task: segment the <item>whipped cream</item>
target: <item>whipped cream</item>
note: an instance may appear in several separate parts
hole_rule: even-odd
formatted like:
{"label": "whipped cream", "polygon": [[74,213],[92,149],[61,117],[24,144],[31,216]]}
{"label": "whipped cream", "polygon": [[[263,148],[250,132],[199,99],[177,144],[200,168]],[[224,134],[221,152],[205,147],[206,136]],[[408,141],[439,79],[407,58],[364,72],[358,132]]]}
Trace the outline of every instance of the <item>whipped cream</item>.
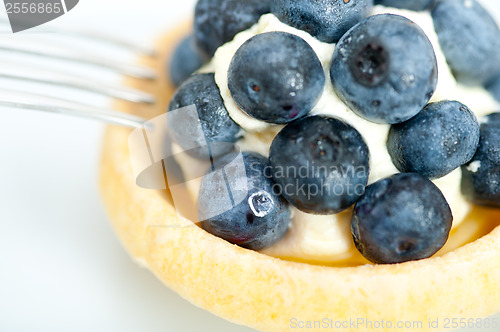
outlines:
{"label": "whipped cream", "polygon": [[[237,34],[233,40],[220,47],[209,64],[202,68],[201,72],[213,72],[223,100],[231,118],[245,130],[245,137],[237,143],[242,151],[253,151],[267,156],[272,139],[283,126],[271,124],[250,117],[239,108],[233,99],[228,87],[228,68],[235,53],[244,42],[257,34],[274,31],[282,31],[294,34],[304,39],[314,49],[325,71],[326,83],[322,95],[310,114],[325,114],[341,118],[359,131],[365,139],[370,151],[370,171],[369,184],[399,172],[392,162],[386,147],[386,141],[390,126],[370,122],[360,117],[350,110],[337,96],[330,79],[329,70],[335,45],[321,42],[307,33],[289,26],[281,22],[272,14],[266,14],[261,17],[258,23],[247,30]],[[336,262],[348,259],[355,250],[350,231],[352,208],[335,215],[313,215],[302,212],[292,207],[292,221],[290,229],[284,238],[271,247],[261,251],[266,254],[278,257],[320,262]],[[426,12],[417,12],[379,6],[375,6],[371,15],[389,13],[404,16],[419,25],[428,37],[434,48],[438,64],[438,85],[431,101],[450,100],[457,100],[468,106],[479,118],[493,111],[498,105],[489,93],[481,87],[466,87],[459,84],[452,75],[438,41],[431,16]],[[440,189],[450,205],[454,216],[453,227],[457,227],[470,211],[471,206],[460,193],[461,170],[457,169],[446,176],[433,181]],[[188,173],[190,167],[196,167],[196,162],[189,160],[178,160]],[[189,188],[194,199],[198,196],[199,184],[192,183]]]}

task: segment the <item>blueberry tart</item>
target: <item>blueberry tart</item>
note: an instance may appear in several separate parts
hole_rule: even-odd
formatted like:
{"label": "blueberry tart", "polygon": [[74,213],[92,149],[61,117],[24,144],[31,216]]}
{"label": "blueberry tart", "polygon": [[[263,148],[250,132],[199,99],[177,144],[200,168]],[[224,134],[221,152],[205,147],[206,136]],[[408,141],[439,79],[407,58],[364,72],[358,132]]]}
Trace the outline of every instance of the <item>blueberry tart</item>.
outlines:
{"label": "blueberry tart", "polygon": [[[475,0],[407,1],[386,0],[284,1],[198,0],[193,24],[182,25],[159,41],[164,59],[150,63],[163,73],[161,81],[151,84],[131,82],[158,95],[158,105],[139,108],[123,104],[122,110],[150,118],[165,116],[165,135],[156,135],[156,142],[170,157],[154,159],[165,168],[175,169],[177,174],[166,174],[167,190],[142,189],[130,164],[129,130],[110,126],[104,139],[101,179],[103,197],[117,233],[132,256],[167,285],[193,303],[231,321],[265,331],[292,330],[296,327],[343,328],[347,331],[393,330],[399,322],[417,322],[419,331],[436,331],[430,321],[450,319],[480,319],[500,311],[500,106],[494,88],[500,74],[500,31],[493,17]],[[341,324],[356,321],[355,326]]]}

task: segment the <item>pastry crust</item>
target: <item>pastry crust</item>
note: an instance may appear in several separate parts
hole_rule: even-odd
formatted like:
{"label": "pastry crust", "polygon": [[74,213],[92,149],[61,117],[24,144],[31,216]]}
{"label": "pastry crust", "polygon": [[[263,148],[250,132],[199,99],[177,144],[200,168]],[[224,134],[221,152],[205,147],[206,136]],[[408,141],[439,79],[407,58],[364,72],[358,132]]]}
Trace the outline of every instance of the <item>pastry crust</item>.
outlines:
{"label": "pastry crust", "polygon": [[[100,181],[104,200],[115,229],[124,245],[132,256],[148,268],[169,287],[194,304],[230,321],[265,331],[285,331],[309,324],[318,328],[338,328],[344,331],[437,331],[429,326],[429,322],[438,319],[441,330],[446,319],[484,317],[500,311],[500,227],[493,228],[500,223],[500,211],[477,208],[469,218],[469,224],[483,225],[475,228],[490,232],[475,241],[445,254],[422,260],[393,265],[366,265],[347,267],[330,267],[283,260],[238,247],[208,233],[177,214],[167,191],[147,190],[136,186],[129,159],[128,138],[130,130],[113,126],[107,129],[103,145]],[[117,104],[120,109],[151,118],[164,110],[173,91],[173,87],[162,79],[157,84],[130,80],[130,84],[152,92],[161,97],[157,107]],[[190,24],[185,24],[170,33],[160,44],[167,54],[184,34]],[[145,59],[149,64],[163,71],[165,64]],[[397,329],[398,321],[412,325]],[[387,328],[390,320],[393,328]]]}

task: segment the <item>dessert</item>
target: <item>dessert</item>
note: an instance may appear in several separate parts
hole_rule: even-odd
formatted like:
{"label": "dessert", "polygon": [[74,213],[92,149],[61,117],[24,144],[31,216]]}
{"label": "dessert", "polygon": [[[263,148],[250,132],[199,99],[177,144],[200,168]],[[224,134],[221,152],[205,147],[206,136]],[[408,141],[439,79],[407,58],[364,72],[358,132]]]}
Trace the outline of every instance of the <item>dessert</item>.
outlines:
{"label": "dessert", "polygon": [[[140,259],[165,282],[193,302],[229,319],[266,330],[289,329],[291,320],[312,321],[325,317],[383,319],[387,320],[416,319],[427,322],[430,317],[481,317],[498,310],[500,301],[494,281],[500,261],[497,222],[500,212],[476,207],[467,215],[469,208],[459,190],[462,166],[474,175],[484,170],[488,184],[495,179],[497,161],[484,158],[481,147],[488,152],[495,139],[495,130],[482,126],[486,143],[478,138],[479,124],[466,105],[477,114],[488,108],[492,99],[485,91],[457,86],[451,97],[457,96],[457,91],[470,91],[484,98],[479,111],[476,103],[447,101],[445,88],[435,83],[435,63],[441,72],[444,57],[424,52],[427,73],[416,65],[415,73],[402,78],[410,86],[415,82],[421,95],[409,105],[410,113],[383,114],[377,111],[377,105],[395,102],[400,95],[389,94],[375,103],[355,105],[357,99],[348,100],[350,84],[342,93],[338,87],[346,81],[333,78],[341,71],[342,50],[351,47],[361,60],[353,63],[359,69],[357,82],[365,82],[356,91],[382,84],[394,68],[383,46],[386,40],[370,41],[364,45],[352,45],[348,38],[377,21],[408,29],[403,38],[419,40],[428,49],[430,44],[408,19],[393,15],[373,16],[354,26],[335,46],[318,40],[305,31],[287,26],[271,13],[261,17],[258,23],[218,48],[211,63],[182,84],[170,105],[170,112],[193,103],[198,106],[208,105],[207,112],[198,112],[207,143],[228,142],[238,144],[242,150],[256,151],[265,157],[246,152],[242,154],[244,163],[254,159],[261,167],[260,173],[247,179],[260,190],[243,195],[243,202],[222,218],[213,218],[212,208],[217,205],[222,180],[203,178],[200,200],[196,183],[190,185],[191,196],[197,199],[202,229],[175,213],[170,200],[163,195],[134,187],[130,170],[122,167],[128,155],[119,141],[126,133],[111,130],[107,138],[103,163],[103,189],[118,230],[132,254]],[[304,92],[304,98],[277,100],[265,95],[268,85],[258,79],[280,80],[264,72],[253,77],[246,59],[263,47],[268,38],[277,38],[297,45],[299,38],[309,44],[325,71],[324,90],[318,99],[315,84],[296,84],[295,97]],[[338,195],[322,201],[323,195],[305,199],[295,193],[271,196],[268,183],[291,180],[277,175],[278,166],[301,161],[331,163],[356,170],[348,176],[333,177],[324,173],[323,183],[344,183],[348,188],[359,184],[363,190],[352,195]],[[446,113],[441,122],[454,136],[443,138],[443,142],[460,139],[460,146],[448,149],[459,155],[435,166],[429,159],[412,161],[390,148],[414,130],[431,130],[435,127],[412,126],[413,120],[432,124],[439,112]],[[383,230],[395,238],[389,244],[369,227],[375,208],[382,212],[395,203],[400,203],[389,217],[401,215],[406,223],[379,215],[386,223]],[[168,124],[175,136],[174,152],[189,148],[196,135],[186,136],[187,127]],[[472,181],[467,185],[473,189],[471,196],[495,202],[498,188]],[[298,74],[304,65],[313,65],[306,73],[315,76],[315,83],[322,83],[320,71],[314,70],[315,56],[310,56],[311,62],[294,66],[289,63],[270,64]],[[206,149],[197,147],[177,159],[181,166],[196,165],[196,158],[207,158]],[[451,210],[456,220],[449,241],[451,252],[439,257],[430,257],[445,243],[451,228]],[[397,172],[393,159],[405,159],[398,168],[431,173],[389,176]],[[224,165],[225,145],[213,144],[217,149],[211,155]],[[255,221],[271,228],[274,236],[251,228]],[[256,249],[267,248],[259,252],[241,248],[204,231],[208,230],[234,243]],[[311,151],[300,149],[302,141],[316,138]],[[365,265],[365,258],[377,263],[407,262],[394,265]],[[274,113],[266,106],[278,101],[279,112]],[[287,87],[273,85],[273,93],[285,91]],[[230,60],[218,67],[217,61],[228,55]],[[340,99],[357,109],[350,112]],[[289,6],[290,2],[277,0],[278,6]],[[422,135],[423,145],[432,148],[426,137]],[[292,226],[283,236],[283,229],[290,221]],[[366,258],[350,249],[355,245]],[[245,316],[238,313],[238,307],[245,307]],[[264,160],[271,145],[269,164]],[[377,6],[374,11],[394,11]],[[431,97],[437,99],[422,110]],[[263,170],[270,165],[271,177]],[[386,148],[386,137],[394,136]],[[213,130],[228,125],[230,130]],[[285,207],[292,204],[292,215]],[[307,242],[312,243],[313,250],[308,250]],[[328,267],[323,265],[352,266],[348,267]],[[297,138],[293,146],[289,137]],[[317,266],[296,261],[322,264]],[[320,241],[328,238],[323,248]],[[479,144],[479,153],[472,159]],[[387,152],[378,154],[380,147]]]}

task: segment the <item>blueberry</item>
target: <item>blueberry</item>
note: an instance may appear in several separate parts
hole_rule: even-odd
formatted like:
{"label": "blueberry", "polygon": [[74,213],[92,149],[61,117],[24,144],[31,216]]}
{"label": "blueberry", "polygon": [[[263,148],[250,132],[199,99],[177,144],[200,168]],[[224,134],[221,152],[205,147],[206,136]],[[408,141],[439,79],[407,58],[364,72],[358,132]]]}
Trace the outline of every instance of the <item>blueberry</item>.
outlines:
{"label": "blueberry", "polygon": [[295,35],[283,32],[270,32],[257,35],[245,42],[238,50],[231,61],[228,73],[228,85],[233,98],[243,111],[249,115],[260,120],[273,123],[287,123],[305,115],[312,109],[321,95],[325,82],[325,76],[321,63],[316,54],[309,44],[301,38]]}
{"label": "blueberry", "polygon": [[[241,132],[241,128],[230,117],[225,107],[219,90],[215,82],[214,74],[199,74],[189,77],[177,90],[171,100],[168,111],[170,112],[182,108],[182,110],[171,114],[169,125],[169,132],[177,143],[189,153],[193,156],[199,158],[204,158],[208,155],[213,157],[222,155],[232,150],[233,144],[240,138]],[[193,114],[187,107],[194,105],[197,111]]]}
{"label": "blueberry", "polygon": [[437,83],[437,62],[432,46],[426,35],[416,24],[405,18],[397,15],[384,14],[369,17],[358,24],[346,33],[338,43],[334,53],[330,73],[331,79],[337,94],[355,113],[364,118],[374,122],[394,124],[407,120],[417,114],[426,104],[434,93]]}
{"label": "blueberry", "polygon": [[489,91],[496,100],[500,102],[500,73],[492,80],[491,80],[487,86],[488,91]]}
{"label": "blueberry", "polygon": [[195,9],[195,18],[194,22],[197,44],[207,57],[211,58],[218,47],[232,40],[236,34],[249,28],[256,23],[263,14],[270,12],[270,0],[198,0]]}
{"label": "blueberry", "polygon": [[461,189],[464,196],[470,201],[476,204],[500,208],[500,113],[493,113],[486,117],[481,126],[480,139],[479,146],[475,155],[470,163],[462,167],[462,178]]}
{"label": "blueberry", "polygon": [[436,0],[375,0],[375,4],[379,4],[385,6],[412,10],[417,11],[421,11],[426,10],[432,7],[436,2]]}
{"label": "blueberry", "polygon": [[373,0],[304,0],[300,1],[292,0],[272,0],[271,11],[280,21],[298,29],[305,31],[323,42],[334,43],[338,41],[346,31],[368,15],[373,5]]}
{"label": "blueberry", "polygon": [[416,173],[401,173],[379,181],[367,187],[365,193],[355,205],[351,226],[352,235],[357,248],[365,258],[375,263],[388,264],[422,259],[432,256],[446,243],[452,224],[453,216],[447,201],[441,192],[430,180]]}
{"label": "blueberry", "polygon": [[204,60],[202,56],[197,49],[193,35],[190,35],[182,40],[176,49],[172,57],[169,68],[170,72],[170,78],[172,82],[175,86],[179,86],[182,82],[190,76],[204,64]]}
{"label": "blueberry", "polygon": [[432,12],[432,16],[441,47],[449,65],[454,75],[458,81],[467,84],[483,84],[490,80],[494,74],[500,71],[500,31],[492,16],[475,0],[440,0]]}
{"label": "blueberry", "polygon": [[[233,155],[226,156],[221,159],[219,165],[226,165],[216,172],[209,173],[202,180],[198,202],[198,211],[202,227],[207,231],[230,242],[249,249],[257,250],[271,245],[283,237],[288,229],[290,222],[290,211],[287,201],[273,192],[274,181],[266,172],[267,166],[267,159],[259,154],[243,152],[241,160],[233,159]],[[217,214],[221,206],[227,206],[224,212]],[[239,171],[243,163],[245,172]],[[228,204],[229,197],[235,201]],[[236,203],[236,197],[240,198]]]}
{"label": "blueberry", "polygon": [[402,172],[415,172],[430,178],[439,178],[453,171],[471,160],[477,148],[479,140],[479,124],[473,112],[464,105],[455,101],[442,101],[429,104],[415,117],[403,123],[391,126],[387,142],[387,149],[395,166]]}
{"label": "blueberry", "polygon": [[369,173],[369,150],[362,137],[354,128],[341,120],[327,116],[311,116],[295,121],[289,124],[281,130],[272,142],[269,157],[272,175],[277,184],[278,191],[293,205],[305,212],[315,214],[332,214],[337,213],[349,207],[362,195],[367,184]]}

